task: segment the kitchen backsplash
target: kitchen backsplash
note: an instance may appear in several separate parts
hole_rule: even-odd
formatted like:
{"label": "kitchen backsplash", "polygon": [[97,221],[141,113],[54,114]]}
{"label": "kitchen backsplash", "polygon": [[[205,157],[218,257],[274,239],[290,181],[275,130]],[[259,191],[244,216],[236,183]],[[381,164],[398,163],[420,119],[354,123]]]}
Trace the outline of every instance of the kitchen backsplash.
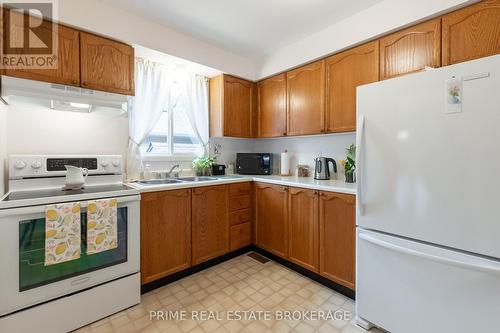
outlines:
{"label": "kitchen backsplash", "polygon": [[[312,171],[314,164],[314,158],[320,155],[333,158],[337,161],[345,158],[346,154],[345,149],[356,140],[355,133],[345,133],[343,134],[336,134],[324,135],[262,139],[244,139],[222,138],[210,138],[212,156],[213,155],[215,146],[220,144],[219,153],[217,156],[217,162],[223,164],[235,164],[236,152],[249,152],[272,153],[274,158],[273,167],[273,171],[279,170],[280,153],[286,149],[290,155],[290,167],[293,175],[296,175],[297,164],[305,164],[310,166]],[[340,171],[336,176],[331,175],[333,179],[344,179]]]}

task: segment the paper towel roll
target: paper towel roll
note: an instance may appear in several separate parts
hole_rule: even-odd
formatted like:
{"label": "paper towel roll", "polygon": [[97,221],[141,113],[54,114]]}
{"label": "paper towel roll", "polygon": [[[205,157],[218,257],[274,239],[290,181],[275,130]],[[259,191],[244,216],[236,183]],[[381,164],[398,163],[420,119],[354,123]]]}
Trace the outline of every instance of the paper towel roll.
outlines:
{"label": "paper towel roll", "polygon": [[290,173],[290,158],[287,150],[285,150],[285,151],[281,153],[280,173],[282,175],[289,175]]}

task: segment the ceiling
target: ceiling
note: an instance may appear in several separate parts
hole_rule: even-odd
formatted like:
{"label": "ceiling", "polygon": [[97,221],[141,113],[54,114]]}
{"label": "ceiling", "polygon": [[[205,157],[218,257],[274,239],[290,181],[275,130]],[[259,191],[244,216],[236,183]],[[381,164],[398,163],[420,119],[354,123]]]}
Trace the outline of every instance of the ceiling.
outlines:
{"label": "ceiling", "polygon": [[113,6],[122,8],[148,18],[173,29],[209,43],[236,54],[248,57],[256,58],[263,57],[284,46],[295,42],[305,37],[369,7],[382,0],[226,0],[101,0]]}

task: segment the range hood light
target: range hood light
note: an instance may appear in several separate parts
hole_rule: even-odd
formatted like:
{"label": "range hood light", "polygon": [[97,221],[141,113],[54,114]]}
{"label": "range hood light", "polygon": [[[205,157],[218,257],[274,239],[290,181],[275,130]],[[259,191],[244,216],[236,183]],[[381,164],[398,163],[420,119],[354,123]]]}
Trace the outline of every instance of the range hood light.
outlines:
{"label": "range hood light", "polygon": [[89,109],[91,105],[83,103],[69,102],[69,104],[71,107],[78,108]]}
{"label": "range hood light", "polygon": [[57,100],[53,100],[52,98],[51,103],[51,109],[58,111],[69,111],[85,113],[90,113],[92,109],[92,108],[90,104],[73,102],[68,102]]}

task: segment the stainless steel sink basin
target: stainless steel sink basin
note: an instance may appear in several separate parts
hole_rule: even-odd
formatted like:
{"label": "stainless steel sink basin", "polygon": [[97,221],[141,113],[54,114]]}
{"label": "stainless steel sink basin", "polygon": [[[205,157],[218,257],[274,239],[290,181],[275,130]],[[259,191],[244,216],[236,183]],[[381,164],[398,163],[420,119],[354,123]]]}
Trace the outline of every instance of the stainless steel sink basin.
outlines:
{"label": "stainless steel sink basin", "polygon": [[146,180],[138,181],[137,183],[144,185],[158,185],[167,184],[182,183],[182,181],[177,179],[154,179],[150,180]]}
{"label": "stainless steel sink basin", "polygon": [[181,177],[183,178],[178,178],[179,180],[184,181],[191,182],[208,181],[213,181],[218,179],[214,177]]}

